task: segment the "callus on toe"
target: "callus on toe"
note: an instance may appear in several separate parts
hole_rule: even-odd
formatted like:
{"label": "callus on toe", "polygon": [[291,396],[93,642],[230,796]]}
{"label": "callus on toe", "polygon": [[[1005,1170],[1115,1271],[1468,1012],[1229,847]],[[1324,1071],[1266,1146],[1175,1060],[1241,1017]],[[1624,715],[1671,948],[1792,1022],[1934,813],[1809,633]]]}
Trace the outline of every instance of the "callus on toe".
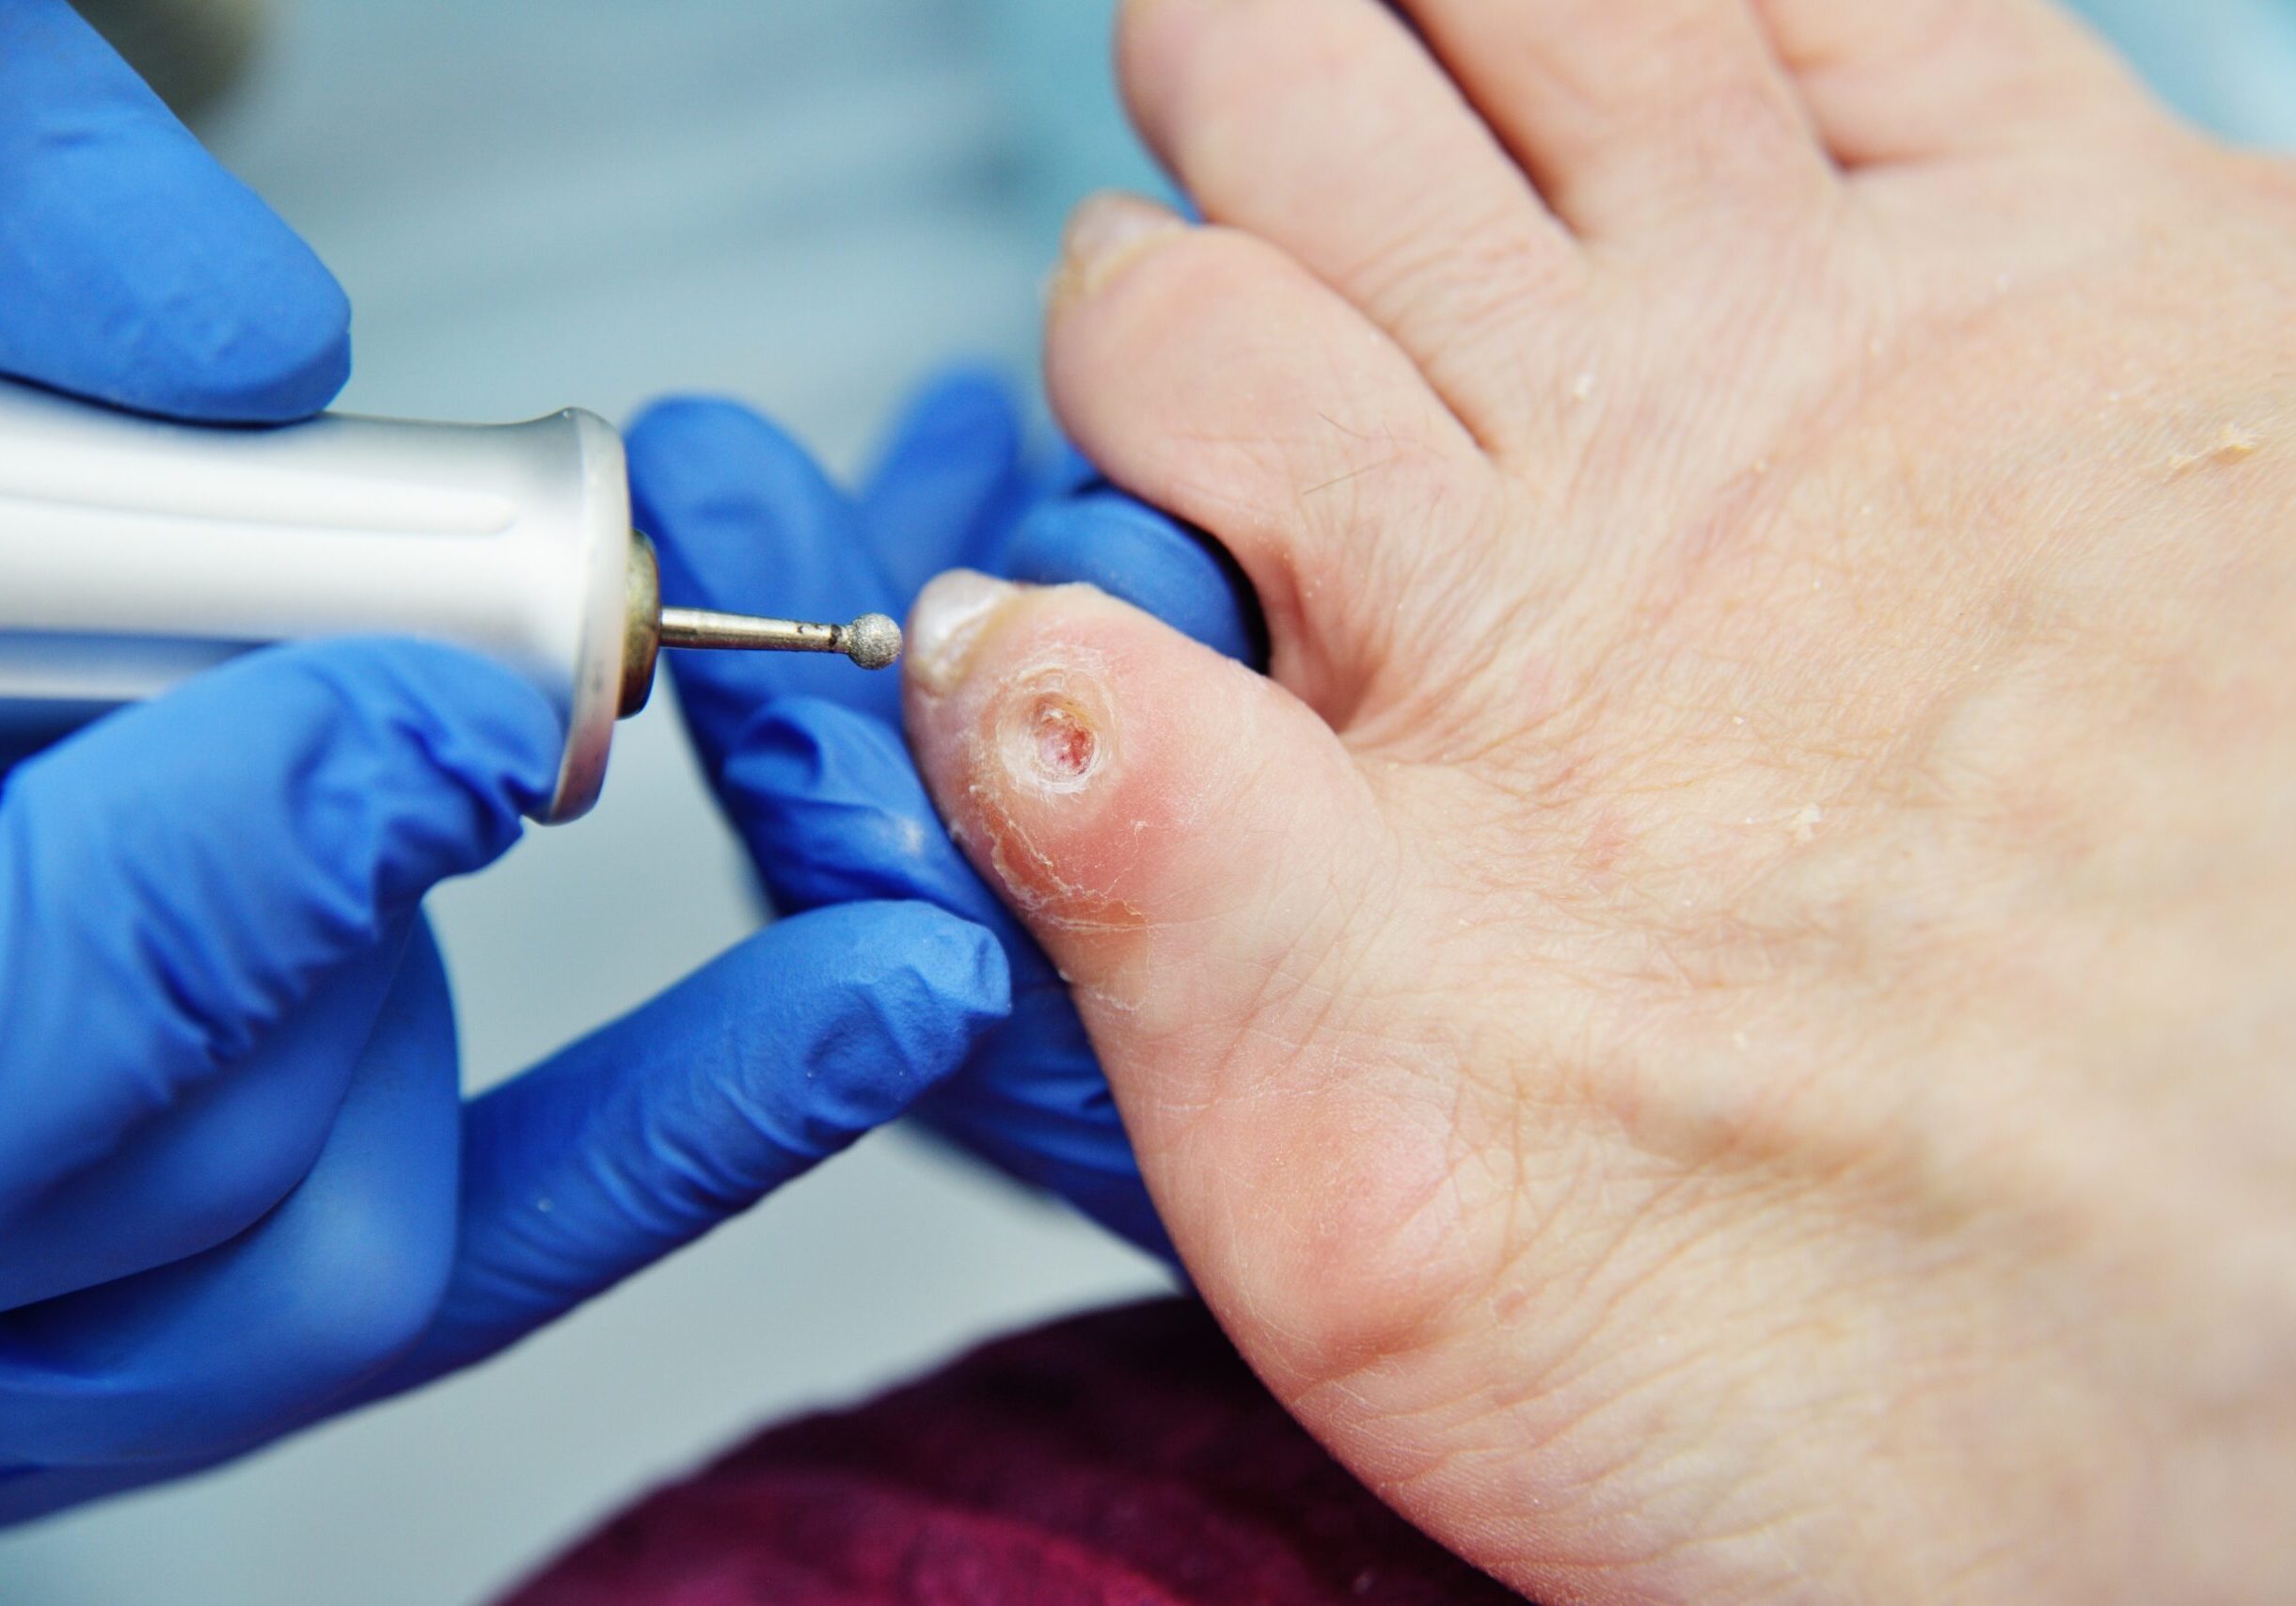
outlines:
{"label": "callus on toe", "polygon": [[985,722],[990,731],[993,758],[1008,785],[1057,794],[1072,794],[1085,789],[1107,763],[1117,742],[1115,708],[1096,677],[1079,668],[1056,662],[1036,665],[1014,676],[1000,692]]}

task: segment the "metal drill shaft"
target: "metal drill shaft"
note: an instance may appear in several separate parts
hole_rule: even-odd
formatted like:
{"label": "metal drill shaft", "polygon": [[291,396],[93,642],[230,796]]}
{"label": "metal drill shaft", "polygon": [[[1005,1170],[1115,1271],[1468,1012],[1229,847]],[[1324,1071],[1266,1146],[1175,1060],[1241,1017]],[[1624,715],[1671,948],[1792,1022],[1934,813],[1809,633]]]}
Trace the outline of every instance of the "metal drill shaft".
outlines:
{"label": "metal drill shaft", "polygon": [[661,646],[706,649],[842,652],[841,627],[689,609],[664,608],[660,612],[659,632]]}
{"label": "metal drill shaft", "polygon": [[889,666],[899,656],[901,638],[897,625],[882,614],[866,614],[846,626],[756,617],[693,609],[664,608],[659,611],[658,642],[665,648],[799,651],[843,654],[866,669]]}

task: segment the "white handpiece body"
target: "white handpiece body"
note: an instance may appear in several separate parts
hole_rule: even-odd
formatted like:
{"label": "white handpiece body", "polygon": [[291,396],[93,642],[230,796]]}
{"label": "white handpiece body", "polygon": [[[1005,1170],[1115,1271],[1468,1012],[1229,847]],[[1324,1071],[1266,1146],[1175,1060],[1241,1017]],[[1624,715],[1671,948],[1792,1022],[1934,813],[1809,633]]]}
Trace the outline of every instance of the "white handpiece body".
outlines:
{"label": "white handpiece body", "polygon": [[517,425],[450,425],[334,415],[273,429],[212,428],[137,418],[0,380],[0,737],[55,733],[261,644],[352,634],[408,635],[453,644],[492,657],[528,678],[559,714],[566,748],[548,819],[574,819],[596,801],[621,702],[632,542],[625,464],[619,437],[598,417],[577,409]]}

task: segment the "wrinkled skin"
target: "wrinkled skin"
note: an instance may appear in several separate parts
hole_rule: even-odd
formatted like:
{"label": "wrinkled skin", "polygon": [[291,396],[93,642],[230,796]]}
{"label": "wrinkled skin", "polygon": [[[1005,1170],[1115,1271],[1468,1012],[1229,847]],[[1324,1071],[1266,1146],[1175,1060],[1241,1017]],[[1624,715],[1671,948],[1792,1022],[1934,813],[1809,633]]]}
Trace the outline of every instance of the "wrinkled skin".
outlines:
{"label": "wrinkled skin", "polygon": [[2296,1586],[2296,177],[2172,126],[2098,44],[2039,0],[1408,0],[1406,24],[1372,0],[1138,0],[1125,12],[1123,71],[1139,122],[1206,210],[1205,227],[1116,198],[1080,215],[1055,292],[1048,368],[1062,422],[1117,482],[1226,542],[1265,602],[1275,656],[1262,680],[1096,593],[945,578],[919,604],[908,690],[912,744],[957,834],[1073,982],[1158,1204],[1193,1277],[1257,1368],[1335,1452],[1417,1522],[1508,1582],[1552,1602],[2288,1600]]}

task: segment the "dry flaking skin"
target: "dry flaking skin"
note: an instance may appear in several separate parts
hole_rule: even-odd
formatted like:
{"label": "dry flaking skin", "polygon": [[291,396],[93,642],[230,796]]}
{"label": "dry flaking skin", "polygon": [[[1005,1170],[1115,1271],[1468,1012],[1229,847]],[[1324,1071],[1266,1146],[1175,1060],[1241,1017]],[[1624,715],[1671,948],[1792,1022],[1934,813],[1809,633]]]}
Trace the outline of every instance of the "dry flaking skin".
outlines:
{"label": "dry flaking skin", "polygon": [[[1107,671],[1099,655],[1084,649],[1081,660],[1040,658],[999,678],[996,695],[976,714],[972,742],[977,826],[989,845],[999,885],[1016,905],[1072,928],[1092,927],[1114,930],[1137,927],[1140,916],[1116,891],[1126,870],[1125,856],[1138,845],[1116,837],[1090,867],[1071,862],[1065,873],[1055,867],[1062,860],[1031,842],[1031,829],[1050,811],[1064,832],[1075,826],[1069,814],[1095,786],[1125,787],[1123,736],[1099,677]],[[1091,801],[1096,814],[1123,806],[1104,796]]]}

